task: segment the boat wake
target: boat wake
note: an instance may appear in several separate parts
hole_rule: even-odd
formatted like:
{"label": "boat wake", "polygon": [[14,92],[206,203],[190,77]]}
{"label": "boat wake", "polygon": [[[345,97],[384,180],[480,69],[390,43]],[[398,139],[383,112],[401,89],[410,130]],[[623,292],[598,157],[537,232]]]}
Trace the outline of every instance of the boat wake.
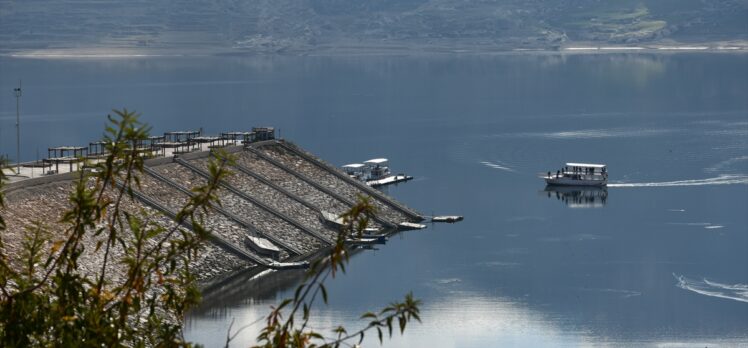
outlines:
{"label": "boat wake", "polygon": [[733,174],[729,175],[722,175],[713,178],[699,179],[683,180],[663,182],[635,183],[608,183],[608,187],[628,188],[645,187],[667,187],[690,186],[719,185],[744,184],[748,184],[748,175],[738,174]]}
{"label": "boat wake", "polygon": [[497,137],[524,138],[540,138],[556,140],[602,139],[605,138],[622,138],[645,137],[659,136],[665,134],[678,132],[680,129],[660,129],[638,128],[602,128],[600,129],[579,129],[563,131],[549,132],[531,132],[515,133],[507,134],[505,133],[493,135]]}
{"label": "boat wake", "polygon": [[747,161],[748,161],[748,156],[740,156],[738,157],[730,158],[730,159],[720,162],[713,166],[705,169],[708,172],[712,172],[712,173],[720,171],[724,172],[727,171],[726,168],[731,168],[737,165],[739,165]]}
{"label": "boat wake", "polygon": [[687,290],[711,297],[715,297],[733,300],[748,303],[748,285],[744,284],[724,284],[707,280],[708,279],[696,280],[690,279],[684,276],[673,273],[673,275],[677,281],[677,286],[682,289]]}
{"label": "boat wake", "polygon": [[483,161],[479,163],[491,168],[496,169],[512,172],[515,172],[515,170],[506,166],[501,163],[499,164],[487,161]]}

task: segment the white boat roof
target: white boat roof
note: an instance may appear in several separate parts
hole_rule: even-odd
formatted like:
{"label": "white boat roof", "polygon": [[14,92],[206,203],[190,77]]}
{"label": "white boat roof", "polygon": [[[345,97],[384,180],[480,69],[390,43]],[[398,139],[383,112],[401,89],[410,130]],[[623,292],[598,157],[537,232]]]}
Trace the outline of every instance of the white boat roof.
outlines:
{"label": "white boat roof", "polygon": [[364,162],[364,163],[369,164],[382,164],[388,162],[388,159],[384,158],[374,158],[376,159],[371,159]]}
{"label": "white boat roof", "polygon": [[604,168],[607,166],[604,164],[598,164],[580,163],[566,163],[566,166],[584,167],[591,168]]}
{"label": "white boat roof", "polygon": [[364,164],[358,163],[355,163],[351,164],[347,164],[342,166],[342,168],[361,168],[365,166]]}

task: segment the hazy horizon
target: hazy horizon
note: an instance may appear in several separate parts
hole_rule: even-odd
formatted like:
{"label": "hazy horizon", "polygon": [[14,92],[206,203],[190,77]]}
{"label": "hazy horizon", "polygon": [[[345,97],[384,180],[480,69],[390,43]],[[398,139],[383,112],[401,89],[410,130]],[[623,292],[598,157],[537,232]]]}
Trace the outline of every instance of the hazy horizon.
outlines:
{"label": "hazy horizon", "polygon": [[748,34],[748,1],[650,0],[603,2],[591,0],[558,1],[544,0],[527,1],[513,0],[462,1],[456,0],[391,0],[373,1],[353,0],[249,1],[227,0],[216,2],[200,0],[176,1],[172,0],[136,1],[105,3],[93,0],[75,1],[22,1],[0,0],[0,50],[9,51],[49,49],[83,49],[194,50],[198,52],[249,52],[266,53],[311,52],[324,49],[359,48],[388,50],[399,47],[420,50],[461,47],[483,50],[520,49],[549,49],[581,43],[624,45],[655,44],[688,44],[710,42],[735,42],[745,46]]}

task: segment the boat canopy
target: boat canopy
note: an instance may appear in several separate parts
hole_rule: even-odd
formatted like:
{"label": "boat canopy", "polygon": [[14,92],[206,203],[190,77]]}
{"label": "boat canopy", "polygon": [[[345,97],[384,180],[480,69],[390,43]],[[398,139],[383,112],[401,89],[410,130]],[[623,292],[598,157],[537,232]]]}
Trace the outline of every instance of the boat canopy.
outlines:
{"label": "boat canopy", "polygon": [[359,163],[354,163],[352,164],[347,164],[342,166],[342,168],[353,169],[357,169],[362,168],[366,165]]}
{"label": "boat canopy", "polygon": [[569,167],[577,167],[596,168],[604,168],[607,166],[604,164],[599,164],[579,163],[566,163],[566,166]]}
{"label": "boat canopy", "polygon": [[388,159],[384,158],[374,158],[376,159],[371,159],[364,162],[365,164],[374,165],[379,165],[386,164],[388,161]]}

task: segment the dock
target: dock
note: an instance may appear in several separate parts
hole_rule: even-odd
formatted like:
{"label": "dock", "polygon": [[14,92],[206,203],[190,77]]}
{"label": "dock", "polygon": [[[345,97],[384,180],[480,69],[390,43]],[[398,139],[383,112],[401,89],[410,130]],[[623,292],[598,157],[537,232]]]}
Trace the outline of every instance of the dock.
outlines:
{"label": "dock", "polygon": [[458,222],[463,220],[463,216],[435,216],[431,217],[431,222],[438,222],[453,223]]}
{"label": "dock", "polygon": [[393,175],[382,179],[366,181],[366,184],[372,187],[378,187],[386,185],[399,183],[408,181],[413,179],[414,177],[401,174],[397,175]]}
{"label": "dock", "polygon": [[407,230],[416,230],[425,229],[427,226],[423,224],[408,222],[403,222],[398,225],[399,229],[404,231]]}

